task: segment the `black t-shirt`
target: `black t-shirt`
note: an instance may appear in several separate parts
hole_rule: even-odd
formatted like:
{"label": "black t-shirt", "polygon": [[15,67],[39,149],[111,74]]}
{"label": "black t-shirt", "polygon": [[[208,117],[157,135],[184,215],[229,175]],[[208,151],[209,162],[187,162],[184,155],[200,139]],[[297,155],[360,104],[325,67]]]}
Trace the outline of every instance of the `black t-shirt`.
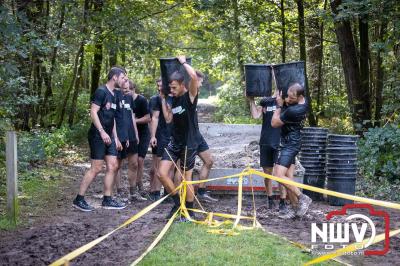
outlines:
{"label": "black t-shirt", "polygon": [[196,108],[197,107],[198,95],[195,98],[193,104],[190,99],[189,92],[185,92],[182,96],[178,97],[173,97],[172,100],[173,125],[172,134],[172,138],[175,143],[179,145],[185,146],[189,149],[197,149],[198,145],[200,141],[200,134],[195,116]]}
{"label": "black t-shirt", "polygon": [[162,141],[169,141],[171,134],[171,128],[172,124],[171,123],[167,123],[164,116],[162,108],[162,100],[160,96],[158,95],[153,95],[150,100],[151,112],[155,111],[159,111],[159,118],[156,132],[156,136],[157,140]]}
{"label": "black t-shirt", "polygon": [[[133,102],[134,104],[133,111],[135,114],[135,118],[138,119],[139,119],[150,113],[147,99],[143,96],[139,94]],[[137,128],[139,132],[142,132],[148,130],[148,123],[144,123],[146,124],[137,124]]]}
{"label": "black t-shirt", "polygon": [[[111,137],[114,124],[114,120],[117,107],[117,100],[114,94],[109,91],[105,85],[102,85],[96,90],[91,99],[91,103],[98,105],[100,108],[97,113],[101,124],[106,133]],[[90,133],[100,135],[98,130],[92,122],[92,124],[90,129]]]}
{"label": "black t-shirt", "polygon": [[295,135],[299,137],[301,136],[301,130],[303,127],[304,122],[306,118],[306,116],[308,109],[308,104],[307,103],[303,104],[297,104],[286,106],[285,104],[282,108],[282,110],[280,116],[281,121],[285,123],[282,127],[281,133],[282,137],[285,137],[289,135]]}
{"label": "black t-shirt", "polygon": [[134,105],[132,96],[128,94],[129,95],[123,95],[120,91],[117,95],[118,102],[118,106],[115,119],[116,123],[117,134],[120,141],[125,141],[130,140],[128,141],[132,142],[136,141],[136,136],[133,124],[132,116],[133,112],[133,105]]}
{"label": "black t-shirt", "polygon": [[276,98],[268,97],[264,97],[266,98],[261,99],[259,105],[262,106],[263,120],[261,133],[260,140],[260,145],[273,145],[278,146],[280,142],[281,129],[279,128],[273,128],[271,125],[271,121],[274,113],[276,109]]}

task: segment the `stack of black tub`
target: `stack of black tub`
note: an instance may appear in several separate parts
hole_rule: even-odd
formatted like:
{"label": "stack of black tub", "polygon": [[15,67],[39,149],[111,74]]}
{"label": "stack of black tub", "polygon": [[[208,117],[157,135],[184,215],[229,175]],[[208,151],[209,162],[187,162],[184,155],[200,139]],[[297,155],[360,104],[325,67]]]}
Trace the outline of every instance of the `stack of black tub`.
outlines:
{"label": "stack of black tub", "polygon": [[[305,168],[304,183],[305,184],[320,188],[325,188],[326,172],[326,153],[327,141],[328,129],[324,128],[312,127],[305,127],[302,131],[302,145],[299,157],[301,165]],[[313,200],[318,201],[323,199],[323,195],[319,193],[307,190],[303,190],[303,193],[307,195],[313,199]]]}
{"label": "stack of black tub", "polygon": [[[358,136],[348,135],[339,135],[332,134],[328,135],[327,156],[327,189],[330,190],[353,195],[355,194],[355,185],[357,173],[357,144]],[[328,196],[329,205],[342,206],[346,204],[353,203],[353,201],[332,196]]]}

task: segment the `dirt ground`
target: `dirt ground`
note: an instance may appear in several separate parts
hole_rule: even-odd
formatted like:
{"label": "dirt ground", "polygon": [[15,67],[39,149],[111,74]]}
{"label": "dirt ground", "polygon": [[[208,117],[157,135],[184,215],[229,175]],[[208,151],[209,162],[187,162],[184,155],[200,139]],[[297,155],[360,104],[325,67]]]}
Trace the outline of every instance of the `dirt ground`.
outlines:
{"label": "dirt ground", "polygon": [[[88,162],[72,163],[65,164],[59,162],[53,166],[63,170],[63,185],[53,202],[49,202],[45,210],[35,217],[29,225],[13,231],[0,231],[0,265],[46,265],[77,248],[109,232],[149,204],[149,202],[133,203],[123,210],[105,210],[100,207],[102,188],[102,175],[98,176],[94,183],[89,188],[86,197],[91,204],[97,208],[94,212],[84,213],[72,208],[71,203],[76,194],[82,176],[89,166]],[[70,265],[127,265],[134,261],[149,245],[166,223],[165,217],[171,207],[171,203],[162,203],[154,210],[132,224],[116,233],[92,249],[72,261]],[[340,209],[323,202],[312,203],[310,210],[303,218],[285,221],[279,218],[276,210],[266,209],[265,198],[258,196],[256,200],[257,217],[266,230],[280,235],[292,241],[301,243],[309,247],[311,235],[311,223],[318,223],[325,222],[325,216],[329,211]],[[218,136],[204,135],[207,140],[216,159],[215,166],[239,168],[250,164],[257,168],[258,154],[255,145],[259,137],[255,134],[247,134],[243,131],[242,134],[222,134]],[[390,252],[384,256],[346,256],[341,259],[354,265],[400,265],[400,236],[391,238]],[[214,204],[204,203],[203,206],[209,211],[230,213],[235,212],[237,204],[237,197],[217,195],[219,202]],[[400,213],[386,209],[391,214],[391,229],[400,228]],[[243,215],[252,215],[252,201],[250,196],[244,196]],[[148,174],[152,158],[148,154],[145,164],[144,186],[149,187]],[[383,223],[377,220],[378,232],[382,230]],[[198,161],[196,168],[200,165]]]}

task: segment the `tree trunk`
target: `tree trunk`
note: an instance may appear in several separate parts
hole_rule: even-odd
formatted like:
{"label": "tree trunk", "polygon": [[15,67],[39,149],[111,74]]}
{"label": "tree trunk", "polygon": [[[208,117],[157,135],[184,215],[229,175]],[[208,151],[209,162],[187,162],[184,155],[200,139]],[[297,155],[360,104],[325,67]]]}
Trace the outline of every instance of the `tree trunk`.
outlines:
{"label": "tree trunk", "polygon": [[[36,29],[38,27],[40,19],[42,18],[42,1],[34,2],[27,0],[16,0],[15,2],[16,14],[26,14],[26,20],[21,20],[18,15],[16,19],[21,23],[22,30],[24,34]],[[23,79],[20,86],[25,90],[18,91],[17,97],[23,96],[24,93],[31,96],[35,96],[35,91],[31,91],[32,87],[36,87],[38,83],[32,84],[31,76],[35,63],[37,56],[34,50],[30,56],[25,58],[21,56],[16,57],[19,63],[19,67],[18,67],[20,75]],[[24,103],[19,106],[14,124],[15,128],[18,130],[22,130],[29,131],[30,127],[29,122],[30,122],[31,114],[34,113],[34,108],[33,104],[29,103]],[[29,42],[31,37],[27,34],[28,42]]]}
{"label": "tree trunk", "polygon": [[304,12],[304,7],[303,0],[296,0],[298,12],[298,19],[299,35],[300,57],[301,60],[304,61],[305,69],[305,81],[306,95],[306,99],[309,105],[309,111],[308,115],[309,125],[312,126],[316,126],[316,124],[315,117],[313,113],[312,102],[310,95],[310,90],[308,84],[307,68],[306,49],[305,31]]}
{"label": "tree trunk", "polygon": [[285,63],[286,61],[286,28],[285,15],[284,0],[280,0],[280,12],[281,26],[281,30],[282,44],[281,53],[282,63]]}
{"label": "tree trunk", "polygon": [[84,46],[85,42],[83,41],[82,40],[80,47],[79,52],[80,50],[79,62],[79,66],[77,72],[77,76],[75,77],[74,84],[74,91],[72,99],[71,106],[68,119],[68,124],[71,128],[73,126],[74,118],[75,117],[77,100],[79,94],[82,77],[82,71],[84,63]]}
{"label": "tree trunk", "polygon": [[[93,62],[91,76],[91,83],[90,90],[91,96],[92,96],[99,85],[100,76],[103,57],[103,37],[102,30],[101,26],[97,26],[99,27],[96,27],[96,31],[95,36],[96,36],[95,43],[95,47],[93,57]],[[94,12],[100,14],[102,10],[103,5],[103,1],[99,1],[95,1],[94,6]],[[101,23],[98,24],[101,25]]]}
{"label": "tree trunk", "polygon": [[[318,10],[315,9],[310,11],[313,13],[308,17],[307,22],[307,26],[309,30],[308,41],[308,69],[309,67],[308,75],[310,87],[309,92],[311,99],[317,99],[316,114],[315,112],[316,125],[318,125],[319,116],[321,115],[321,99],[320,95],[321,91],[322,77],[323,48],[323,23],[318,14],[317,15]],[[318,7],[320,0],[315,0],[309,3],[311,7]],[[324,6],[326,9],[327,0],[324,0]]]}
{"label": "tree trunk", "polygon": [[63,24],[64,24],[65,16],[66,5],[64,1],[63,0],[60,9],[60,20],[57,29],[56,41],[57,45],[54,46],[53,49],[51,57],[51,64],[50,69],[48,73],[45,71],[43,72],[44,76],[44,80],[46,89],[44,94],[44,98],[43,103],[41,114],[41,124],[43,124],[44,117],[49,113],[47,112],[54,110],[54,105],[49,105],[50,100],[53,94],[52,89],[52,78],[55,69],[58,49],[58,43],[59,43],[61,39],[61,35]]}
{"label": "tree trunk", "polygon": [[[360,78],[362,94],[362,99],[364,99],[368,113],[370,118],[372,117],[371,110],[371,98],[370,85],[369,87],[370,82],[369,77],[370,77],[369,66],[369,56],[370,58],[369,49],[369,43],[368,28],[367,15],[359,19],[359,27],[360,49],[360,64],[359,62],[360,70]],[[367,128],[371,127],[371,121],[364,121]]]}
{"label": "tree trunk", "polygon": [[75,58],[72,79],[67,91],[62,105],[61,108],[59,120],[57,124],[57,126],[59,129],[62,125],[67,107],[67,106],[71,92],[74,87],[78,68],[79,60],[80,57],[82,52],[81,51],[81,45]]}
{"label": "tree trunk", "polygon": [[354,129],[357,134],[362,135],[364,128],[365,130],[364,121],[366,120],[370,120],[369,105],[368,106],[369,100],[363,98],[364,94],[362,91],[359,66],[357,60],[357,54],[352,32],[350,21],[345,19],[338,21],[336,17],[338,13],[337,8],[341,4],[341,0],[333,0],[330,4],[335,20],[335,30],[340,51],[346,86],[348,94],[348,100],[352,115],[353,125]]}
{"label": "tree trunk", "polygon": [[244,82],[244,64],[242,54],[242,47],[240,31],[239,15],[238,0],[232,0],[234,21],[234,22],[235,42],[237,55],[236,58],[237,58],[237,62],[240,72],[240,80]]}
{"label": "tree trunk", "polygon": [[84,49],[86,41],[88,32],[87,20],[88,16],[89,8],[89,0],[85,0],[84,4],[82,29],[83,35],[80,45],[79,52],[80,50],[79,59],[79,66],[75,77],[74,78],[74,90],[71,105],[68,119],[68,123],[70,127],[72,127],[76,110],[77,99],[78,97],[82,81],[82,71],[84,63]]}
{"label": "tree trunk", "polygon": [[[384,69],[382,64],[383,62],[382,54],[382,50],[380,48],[377,53],[376,70],[376,74],[375,101],[375,114],[374,118],[375,121],[377,126],[380,126],[381,117],[382,103],[383,102],[382,98],[384,74]],[[378,41],[380,42],[384,42],[385,35],[387,30],[387,23],[385,20],[379,27],[379,34]]]}

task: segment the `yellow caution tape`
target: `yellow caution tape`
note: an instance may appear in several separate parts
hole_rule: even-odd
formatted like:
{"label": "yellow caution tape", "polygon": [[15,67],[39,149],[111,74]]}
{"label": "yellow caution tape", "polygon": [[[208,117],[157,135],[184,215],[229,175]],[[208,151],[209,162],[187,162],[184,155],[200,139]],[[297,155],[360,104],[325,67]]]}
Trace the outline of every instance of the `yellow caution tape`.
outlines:
{"label": "yellow caution tape", "polygon": [[[343,248],[337,250],[333,252],[319,257],[310,261],[303,265],[311,265],[325,261],[351,252],[357,251],[360,246],[360,245],[364,246],[370,241],[370,238],[364,240],[360,243],[354,243]],[[385,233],[382,233],[374,238],[372,244],[375,244],[384,240],[385,240]],[[396,229],[398,230],[393,230],[389,233],[389,237],[391,237],[396,235],[400,233],[400,229]]]}
{"label": "yellow caution tape", "polygon": [[286,184],[312,191],[337,197],[351,200],[370,204],[400,210],[400,204],[384,201],[365,198],[348,194],[333,191],[303,184],[294,181],[281,178],[266,174],[262,172],[252,169],[248,172],[256,174],[265,178],[267,178]]}
{"label": "yellow caution tape", "polygon": [[156,238],[141,256],[134,261],[131,265],[131,266],[135,266],[155,247],[165,234],[168,230],[172,224],[178,213],[179,211],[180,213],[180,209],[179,208],[169,220],[162,230]]}
{"label": "yellow caution tape", "polygon": [[[138,219],[150,211],[157,206],[167,198],[171,193],[162,198],[143,209],[134,215],[129,219],[118,227],[105,235],[94,240],[69,253],[61,258],[53,262],[50,266],[56,266],[65,264],[80,255],[92,248],[117,231]],[[174,190],[180,189],[181,185]]]}

